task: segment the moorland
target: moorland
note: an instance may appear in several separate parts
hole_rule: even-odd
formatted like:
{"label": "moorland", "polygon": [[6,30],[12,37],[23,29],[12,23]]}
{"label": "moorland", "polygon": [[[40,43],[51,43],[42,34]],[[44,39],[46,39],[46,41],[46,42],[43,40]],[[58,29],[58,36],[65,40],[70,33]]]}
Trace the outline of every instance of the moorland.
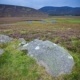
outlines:
{"label": "moorland", "polygon": [[[25,17],[21,18],[0,18],[0,34],[8,35],[9,36],[15,39],[15,40],[6,45],[2,44],[1,46],[0,44],[0,48],[4,48],[6,52],[1,56],[0,57],[0,80],[80,80],[80,17],[78,16],[52,16],[45,19],[43,19],[37,18],[35,21],[33,18],[29,18],[29,19]],[[46,73],[45,69],[44,68],[37,65],[34,59],[31,58],[25,54],[25,51],[23,52],[17,50],[11,45],[15,44],[17,47],[18,41],[16,40],[20,38],[24,38],[27,42],[34,40],[34,39],[49,40],[64,47],[64,48],[68,50],[73,57],[75,61],[75,65],[72,71],[72,73],[67,75],[61,76],[59,78],[55,78]]]}

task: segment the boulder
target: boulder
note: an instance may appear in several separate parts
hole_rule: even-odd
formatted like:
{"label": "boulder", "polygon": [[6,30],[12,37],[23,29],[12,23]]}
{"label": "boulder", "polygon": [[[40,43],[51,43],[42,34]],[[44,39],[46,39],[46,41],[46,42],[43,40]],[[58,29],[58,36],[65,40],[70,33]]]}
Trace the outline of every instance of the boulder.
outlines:
{"label": "boulder", "polygon": [[22,50],[28,50],[28,55],[29,55],[35,59],[37,60],[35,61],[39,62],[37,63],[43,66],[44,68],[45,66],[46,71],[50,74],[55,77],[60,76],[62,74],[67,74],[71,73],[72,69],[74,65],[74,61],[73,57],[69,54],[67,50],[66,50],[62,47],[54,43],[47,40],[45,41],[40,40],[36,39],[32,41],[24,45],[23,44]]}

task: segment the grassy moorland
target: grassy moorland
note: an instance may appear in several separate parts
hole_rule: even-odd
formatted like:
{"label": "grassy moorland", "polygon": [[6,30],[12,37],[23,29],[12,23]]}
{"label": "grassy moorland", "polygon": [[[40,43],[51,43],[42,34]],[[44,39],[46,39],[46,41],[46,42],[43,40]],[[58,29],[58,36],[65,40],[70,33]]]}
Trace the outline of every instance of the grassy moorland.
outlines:
{"label": "grassy moorland", "polygon": [[[5,34],[10,36],[16,39],[13,41],[7,44],[4,44],[0,45],[0,48],[4,48],[5,52],[1,57],[0,55],[0,80],[80,80],[80,17],[52,17],[50,18],[38,21],[22,21],[18,22],[18,21],[13,23],[9,22],[11,23],[0,22],[0,34]],[[73,67],[72,73],[68,75],[60,76],[57,78],[55,78],[46,73],[45,69],[42,67],[36,64],[36,61],[25,54],[26,53],[18,50],[17,51],[17,47],[19,43],[17,39],[21,37],[25,39],[25,40],[30,41],[37,38],[40,39],[45,40],[49,40],[55,43],[65,47],[70,53],[74,58],[75,64],[74,69]],[[14,45],[15,47],[12,46]]]}

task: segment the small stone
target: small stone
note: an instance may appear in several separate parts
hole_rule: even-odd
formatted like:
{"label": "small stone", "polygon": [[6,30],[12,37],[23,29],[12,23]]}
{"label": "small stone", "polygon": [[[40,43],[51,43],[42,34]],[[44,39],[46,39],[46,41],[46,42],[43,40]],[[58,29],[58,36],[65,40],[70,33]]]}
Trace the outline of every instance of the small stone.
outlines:
{"label": "small stone", "polygon": [[2,49],[0,49],[0,54],[1,56],[4,52],[4,50]]}
{"label": "small stone", "polygon": [[20,44],[18,45],[25,45],[26,44],[26,40],[23,38],[19,38]]}
{"label": "small stone", "polygon": [[20,45],[19,43],[19,50],[27,50],[28,43],[24,45]]}
{"label": "small stone", "polygon": [[2,43],[6,43],[11,41],[13,39],[8,36],[4,35],[0,35],[0,45]]}

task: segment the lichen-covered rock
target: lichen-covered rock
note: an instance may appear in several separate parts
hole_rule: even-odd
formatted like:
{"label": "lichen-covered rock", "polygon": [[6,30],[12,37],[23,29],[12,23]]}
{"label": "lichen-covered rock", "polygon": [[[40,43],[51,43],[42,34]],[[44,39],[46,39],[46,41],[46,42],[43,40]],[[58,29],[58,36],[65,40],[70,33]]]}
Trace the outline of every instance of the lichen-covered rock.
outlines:
{"label": "lichen-covered rock", "polygon": [[46,68],[46,71],[50,74],[56,77],[57,76],[61,75],[62,74],[67,74],[71,73],[71,71],[74,65],[74,61],[72,56],[69,54],[67,50],[66,50],[62,47],[61,47],[58,45],[49,41],[44,41],[36,39],[37,40],[32,41],[27,44],[23,45],[22,50],[28,50],[28,54],[32,57],[35,58],[38,63]]}
{"label": "lichen-covered rock", "polygon": [[0,35],[0,45],[2,43],[6,43],[11,41],[13,39],[8,36],[4,35]]}

